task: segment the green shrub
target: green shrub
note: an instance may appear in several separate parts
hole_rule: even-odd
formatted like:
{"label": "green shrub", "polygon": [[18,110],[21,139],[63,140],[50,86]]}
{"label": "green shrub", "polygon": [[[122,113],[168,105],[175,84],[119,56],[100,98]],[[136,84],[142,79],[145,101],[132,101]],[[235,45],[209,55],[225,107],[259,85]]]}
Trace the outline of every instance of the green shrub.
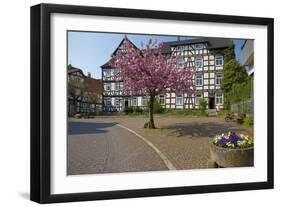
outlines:
{"label": "green shrub", "polygon": [[126,114],[130,114],[134,112],[134,110],[132,106],[127,106],[126,108],[125,106],[124,113]]}
{"label": "green shrub", "polygon": [[201,98],[199,102],[199,108],[202,114],[204,114],[206,109],[207,103],[207,101],[203,98]]}
{"label": "green shrub", "polygon": [[249,116],[246,116],[243,120],[243,124],[247,126],[251,126],[255,123],[253,123],[253,118]]}
{"label": "green shrub", "polygon": [[141,107],[137,106],[135,107],[134,108],[134,112],[138,113],[142,113],[143,111],[143,109]]}
{"label": "green shrub", "polygon": [[217,114],[218,116],[219,117],[223,117],[223,118],[231,113],[230,111],[226,110],[220,110],[220,112],[219,110]]}
{"label": "green shrub", "polygon": [[154,113],[159,114],[166,112],[165,111],[165,110],[157,99],[156,101],[155,99],[154,104],[154,110],[153,108]]}
{"label": "green shrub", "polygon": [[[158,99],[155,99],[154,101],[153,108],[153,112],[156,114],[160,114],[165,112],[165,108],[163,108]],[[149,111],[149,109],[150,101],[147,101],[147,108],[146,106],[148,113]]]}
{"label": "green shrub", "polygon": [[124,109],[124,114],[129,115],[140,115],[145,113],[147,112],[140,107],[138,106],[129,106]]}

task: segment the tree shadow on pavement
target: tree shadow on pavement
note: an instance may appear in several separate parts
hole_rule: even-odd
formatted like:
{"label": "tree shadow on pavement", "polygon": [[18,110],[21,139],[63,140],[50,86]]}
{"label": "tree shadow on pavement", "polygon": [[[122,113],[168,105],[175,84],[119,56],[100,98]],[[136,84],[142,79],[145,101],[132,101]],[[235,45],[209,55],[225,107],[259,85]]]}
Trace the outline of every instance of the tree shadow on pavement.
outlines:
{"label": "tree shadow on pavement", "polygon": [[105,133],[109,130],[107,128],[113,127],[115,125],[119,123],[113,122],[82,122],[68,121],[68,135],[73,135],[86,134]]}
{"label": "tree shadow on pavement", "polygon": [[178,123],[171,125],[165,126],[161,129],[167,129],[172,131],[169,134],[169,136],[184,137],[193,138],[191,139],[202,138],[211,138],[218,134],[220,134],[225,133],[229,131],[233,131],[239,133],[249,134],[249,131],[238,126],[231,125],[224,123],[207,122],[205,123],[198,123],[194,122],[196,123]]}

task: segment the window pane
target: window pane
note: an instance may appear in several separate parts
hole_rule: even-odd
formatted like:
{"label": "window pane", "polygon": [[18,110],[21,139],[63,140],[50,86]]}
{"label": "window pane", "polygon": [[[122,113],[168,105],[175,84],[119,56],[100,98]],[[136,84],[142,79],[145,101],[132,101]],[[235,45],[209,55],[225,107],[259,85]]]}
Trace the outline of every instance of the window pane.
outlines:
{"label": "window pane", "polygon": [[223,57],[221,56],[216,56],[215,59],[215,64],[218,66],[223,65]]}
{"label": "window pane", "polygon": [[203,65],[203,58],[201,57],[197,57],[195,60],[195,67],[202,67]]}
{"label": "window pane", "polygon": [[223,95],[221,94],[216,94],[216,104],[221,105],[223,104]]}
{"label": "window pane", "polygon": [[177,61],[177,68],[183,68],[184,66],[184,62],[185,62],[183,58],[179,58]]}
{"label": "window pane", "polygon": [[220,85],[221,84],[222,76],[219,74],[218,73],[215,77],[215,79],[216,85]]}
{"label": "window pane", "polygon": [[203,75],[197,75],[196,78],[196,85],[198,86],[202,86],[203,84]]}
{"label": "window pane", "polygon": [[200,101],[200,100],[202,97],[201,93],[200,95],[199,93],[197,96],[196,94],[195,103],[197,105],[199,105]]}
{"label": "window pane", "polygon": [[183,105],[183,97],[176,97],[176,104],[179,105]]}

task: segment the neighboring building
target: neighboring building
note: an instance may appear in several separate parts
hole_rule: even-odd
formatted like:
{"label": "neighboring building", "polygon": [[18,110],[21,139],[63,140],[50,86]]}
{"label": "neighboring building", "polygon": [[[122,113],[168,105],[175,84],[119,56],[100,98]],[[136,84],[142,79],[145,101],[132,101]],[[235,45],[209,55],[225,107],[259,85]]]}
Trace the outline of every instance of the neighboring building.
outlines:
{"label": "neighboring building", "polygon": [[253,76],[254,74],[254,41],[252,40],[245,40],[245,41],[241,48],[242,54],[242,64],[246,69],[249,76]]}
{"label": "neighboring building", "polygon": [[254,41],[252,40],[246,40],[242,46],[241,48],[242,54],[242,64],[246,69],[247,72],[251,79],[251,87],[252,97],[253,97],[254,79]]}
{"label": "neighboring building", "polygon": [[68,65],[67,69],[68,79],[68,88],[67,86],[68,94],[68,115],[72,115],[77,113],[86,114],[94,114],[98,113],[102,111],[102,80],[92,78],[90,73],[86,76],[81,69],[73,67],[72,65]]}
{"label": "neighboring building", "polygon": [[245,41],[241,48],[242,56],[242,64],[245,68],[250,78],[251,82],[251,98],[249,101],[250,104],[251,102],[251,106],[249,107],[253,113],[253,109],[254,105],[253,103],[254,97],[254,40],[245,40]]}
{"label": "neighboring building", "polygon": [[[194,77],[194,82],[197,90],[193,96],[189,97],[185,94],[181,96],[177,96],[173,93],[166,94],[158,97],[160,103],[164,108],[177,109],[187,108],[192,109],[199,108],[199,100],[203,98],[208,102],[207,108],[220,110],[223,109],[223,101],[224,97],[221,85],[224,57],[220,52],[231,45],[232,43],[231,39],[216,38],[205,38],[203,39],[196,39],[182,40],[170,42],[164,42],[162,52],[167,56],[176,53],[180,56],[177,64],[179,68],[184,66],[186,64],[196,68],[196,73]],[[113,67],[112,60],[111,58],[108,62],[101,66],[102,71],[103,93],[103,97],[104,111],[122,111],[125,107],[130,106],[146,107],[147,97],[143,96],[128,96],[122,93],[123,82],[114,75],[116,68]],[[124,45],[124,38],[111,56],[115,55],[118,50],[125,50]],[[132,42],[129,43],[136,47]]]}

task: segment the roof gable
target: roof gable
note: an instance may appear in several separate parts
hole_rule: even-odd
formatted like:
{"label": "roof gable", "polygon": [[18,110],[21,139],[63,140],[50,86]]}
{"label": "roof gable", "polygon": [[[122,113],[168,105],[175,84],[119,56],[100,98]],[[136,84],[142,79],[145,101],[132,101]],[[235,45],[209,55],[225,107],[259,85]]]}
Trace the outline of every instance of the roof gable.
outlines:
{"label": "roof gable", "polygon": [[119,44],[112,54],[110,59],[104,64],[101,66],[100,67],[105,69],[108,68],[114,68],[113,66],[113,62],[112,57],[120,50],[125,48],[124,43],[126,39],[129,43],[130,44],[136,49],[138,50],[140,49],[125,36]]}
{"label": "roof gable", "polygon": [[74,67],[70,64],[67,66],[67,71],[68,75],[78,72],[79,73],[84,77],[86,77],[82,70],[78,68]]}

